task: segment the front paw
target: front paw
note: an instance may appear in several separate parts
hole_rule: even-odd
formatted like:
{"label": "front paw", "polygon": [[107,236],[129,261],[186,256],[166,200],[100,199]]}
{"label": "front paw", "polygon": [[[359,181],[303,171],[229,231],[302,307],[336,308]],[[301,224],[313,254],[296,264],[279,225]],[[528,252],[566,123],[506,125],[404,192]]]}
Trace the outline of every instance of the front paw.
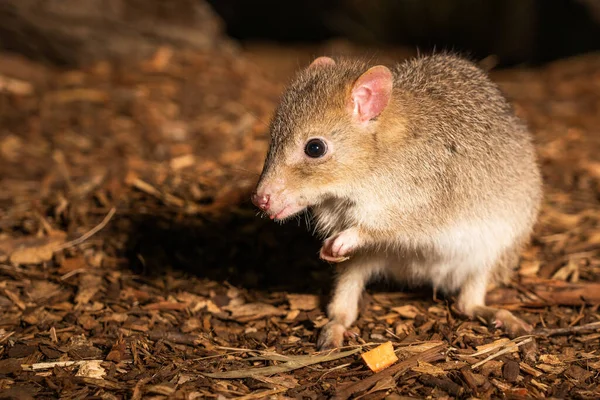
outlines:
{"label": "front paw", "polygon": [[343,325],[335,321],[331,321],[322,328],[317,341],[317,349],[320,351],[336,349],[343,346],[344,339],[353,338],[358,336],[356,333],[346,329]]}
{"label": "front paw", "polygon": [[338,233],[338,234],[327,239],[324,243],[320,251],[320,258],[327,261],[338,263],[349,259],[349,255],[360,245],[360,237],[355,229],[349,229]]}

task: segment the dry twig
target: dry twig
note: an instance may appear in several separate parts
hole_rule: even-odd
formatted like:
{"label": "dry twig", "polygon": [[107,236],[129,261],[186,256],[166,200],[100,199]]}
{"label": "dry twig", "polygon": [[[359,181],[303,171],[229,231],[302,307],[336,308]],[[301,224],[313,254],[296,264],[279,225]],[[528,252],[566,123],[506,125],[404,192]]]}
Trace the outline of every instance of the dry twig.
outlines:
{"label": "dry twig", "polygon": [[54,251],[58,251],[64,249],[75,246],[82,243],[104,228],[108,223],[117,210],[113,206],[103,220],[95,227],[80,237],[78,238],[58,246],[54,248]]}
{"label": "dry twig", "polygon": [[521,346],[529,343],[533,341],[533,337],[528,337],[520,342],[516,343],[512,341],[508,343],[509,345],[505,347],[501,350],[496,353],[489,356],[485,359],[472,365],[470,368],[475,369],[491,360],[492,360],[504,354],[514,351],[516,347],[520,347]]}
{"label": "dry twig", "polygon": [[534,334],[541,337],[546,336],[554,336],[561,335],[570,334],[589,331],[600,330],[600,321],[596,322],[578,326],[573,326],[565,328],[553,328],[555,329],[547,328],[543,328],[535,331]]}
{"label": "dry twig", "polygon": [[276,354],[264,355],[260,358],[280,361],[289,360],[280,365],[258,368],[250,368],[239,370],[219,372],[217,373],[202,373],[208,377],[226,379],[246,378],[256,376],[271,375],[283,372],[287,372],[308,366],[320,363],[344,358],[359,352],[361,348],[339,353],[334,353],[327,355],[289,356],[283,356]]}

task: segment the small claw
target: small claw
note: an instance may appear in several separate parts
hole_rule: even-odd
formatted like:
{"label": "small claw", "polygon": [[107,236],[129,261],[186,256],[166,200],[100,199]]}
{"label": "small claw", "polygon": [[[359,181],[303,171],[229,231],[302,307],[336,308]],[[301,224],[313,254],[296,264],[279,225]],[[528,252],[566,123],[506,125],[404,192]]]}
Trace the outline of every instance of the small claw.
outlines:
{"label": "small claw", "polygon": [[343,257],[345,256],[340,257],[333,254],[330,247],[327,242],[321,247],[320,251],[320,255],[319,253],[320,258],[326,261],[334,263],[339,263],[347,260],[351,257]]}
{"label": "small claw", "polygon": [[320,258],[326,261],[334,263],[340,263],[349,259],[351,257],[335,257],[324,254],[321,251]]}
{"label": "small claw", "polygon": [[352,228],[341,232],[334,236],[327,239],[322,246],[320,253],[320,258],[330,262],[338,263],[349,259],[349,255],[357,246],[360,239]]}
{"label": "small claw", "polygon": [[346,330],[344,333],[344,337],[347,339],[355,339],[359,337],[359,334],[356,332],[350,330]]}

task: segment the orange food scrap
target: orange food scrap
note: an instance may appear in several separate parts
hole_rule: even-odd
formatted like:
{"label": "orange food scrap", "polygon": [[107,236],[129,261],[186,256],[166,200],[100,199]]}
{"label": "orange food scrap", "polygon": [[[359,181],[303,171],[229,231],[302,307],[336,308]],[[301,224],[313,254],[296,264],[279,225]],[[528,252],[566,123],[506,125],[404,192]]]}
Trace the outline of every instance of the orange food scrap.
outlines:
{"label": "orange food scrap", "polygon": [[369,351],[362,354],[361,356],[368,367],[374,372],[378,372],[390,366],[399,360],[394,351],[391,341],[388,341]]}

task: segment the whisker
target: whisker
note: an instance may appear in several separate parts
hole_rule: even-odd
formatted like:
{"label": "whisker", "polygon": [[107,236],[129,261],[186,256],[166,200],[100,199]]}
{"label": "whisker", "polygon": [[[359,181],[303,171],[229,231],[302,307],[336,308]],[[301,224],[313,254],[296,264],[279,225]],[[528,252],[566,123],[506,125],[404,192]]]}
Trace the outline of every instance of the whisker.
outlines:
{"label": "whisker", "polygon": [[[258,121],[265,127],[267,128],[269,127],[269,123],[264,120],[257,115],[257,114],[250,110],[244,107],[244,112],[253,117]],[[239,105],[243,107],[244,106],[240,103],[238,103]]]}
{"label": "whisker", "polygon": [[244,172],[254,176],[260,176],[260,173],[253,171],[252,170],[239,167],[229,167],[230,170],[240,172]]}

